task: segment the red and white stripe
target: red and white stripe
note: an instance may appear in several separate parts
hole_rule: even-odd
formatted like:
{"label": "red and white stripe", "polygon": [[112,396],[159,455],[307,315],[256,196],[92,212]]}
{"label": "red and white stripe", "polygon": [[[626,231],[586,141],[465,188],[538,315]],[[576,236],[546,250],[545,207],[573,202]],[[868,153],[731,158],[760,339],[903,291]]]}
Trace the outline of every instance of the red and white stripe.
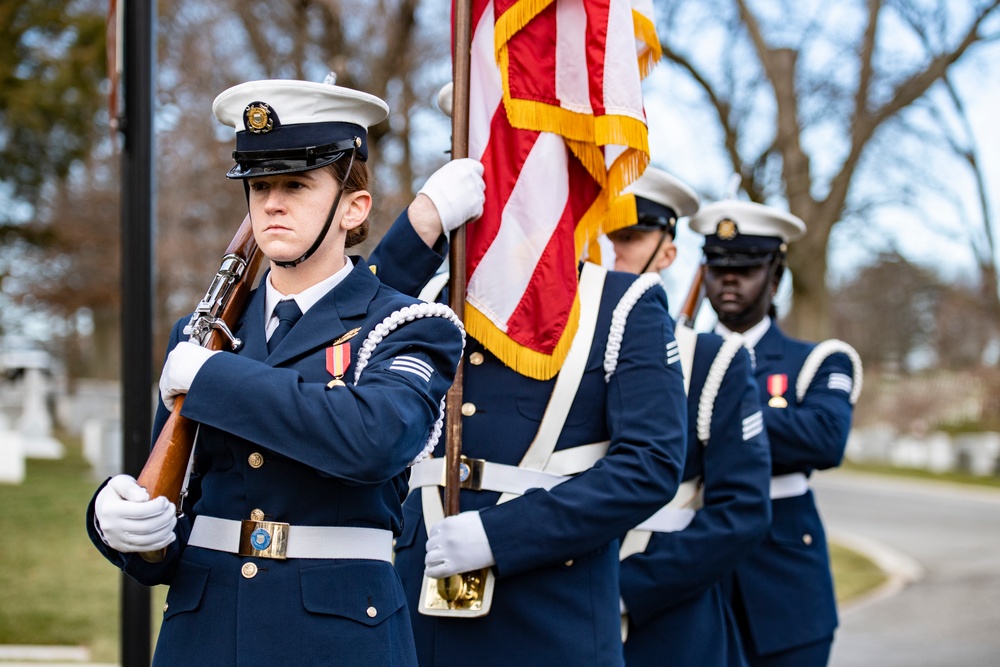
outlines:
{"label": "red and white stripe", "polygon": [[[467,324],[468,331],[515,370],[534,377],[550,377],[556,373],[569,344],[563,337],[575,333],[577,266],[583,246],[576,237],[578,224],[595,203],[600,204],[607,173],[586,168],[566,141],[581,142],[580,127],[565,131],[548,116],[541,121],[542,128],[514,128],[509,119],[495,36],[497,18],[518,4],[518,0],[473,0],[469,156],[484,162],[487,188],[483,218],[467,227]],[[609,115],[625,116],[645,124],[630,0],[552,0],[501,46],[505,46],[510,94],[507,104],[516,105],[523,100],[590,117]],[[593,150],[604,151],[601,145],[590,138]]]}

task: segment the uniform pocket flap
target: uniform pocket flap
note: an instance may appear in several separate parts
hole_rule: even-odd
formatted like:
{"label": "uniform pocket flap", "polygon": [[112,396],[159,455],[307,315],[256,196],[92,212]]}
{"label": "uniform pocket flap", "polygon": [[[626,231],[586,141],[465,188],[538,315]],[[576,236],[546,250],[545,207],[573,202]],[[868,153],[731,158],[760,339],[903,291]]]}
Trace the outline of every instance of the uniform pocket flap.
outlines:
{"label": "uniform pocket flap", "polygon": [[304,608],[309,612],[341,616],[369,626],[378,625],[405,605],[405,596],[397,576],[391,565],[382,561],[355,562],[341,563],[305,569],[300,572]]}
{"label": "uniform pocket flap", "polygon": [[818,515],[807,496],[779,500],[784,504],[779,510],[774,511],[770,534],[770,538],[774,543],[786,546],[807,549],[823,546],[824,542],[823,528]]}
{"label": "uniform pocket flap", "polygon": [[186,561],[181,561],[171,582],[164,611],[164,620],[177,614],[196,610],[199,606],[205,591],[211,568]]}

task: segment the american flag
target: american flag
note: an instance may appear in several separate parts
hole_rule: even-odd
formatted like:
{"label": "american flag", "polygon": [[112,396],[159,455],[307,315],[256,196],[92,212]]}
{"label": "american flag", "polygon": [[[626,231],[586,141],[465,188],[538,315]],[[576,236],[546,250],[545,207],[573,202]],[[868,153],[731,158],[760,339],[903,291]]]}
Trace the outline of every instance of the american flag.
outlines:
{"label": "american flag", "polygon": [[472,38],[469,134],[469,155],[485,164],[486,202],[483,217],[467,227],[467,270],[466,329],[509,366],[521,374],[545,380],[558,373],[576,330],[579,310],[577,266],[580,259],[601,233],[634,223],[627,212],[612,210],[609,204],[625,186],[641,174],[648,162],[647,130],[640,83],[661,54],[653,27],[652,0],[472,0]]}

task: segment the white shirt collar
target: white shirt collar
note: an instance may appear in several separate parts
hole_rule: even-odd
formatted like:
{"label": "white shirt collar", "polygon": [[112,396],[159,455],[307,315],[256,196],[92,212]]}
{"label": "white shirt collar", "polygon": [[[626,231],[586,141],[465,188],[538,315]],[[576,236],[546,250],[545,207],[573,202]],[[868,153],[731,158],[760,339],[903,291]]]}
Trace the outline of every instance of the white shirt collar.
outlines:
{"label": "white shirt collar", "polygon": [[[745,332],[742,335],[748,348],[754,349],[761,339],[766,333],[770,327],[772,321],[770,317],[765,315],[763,319]],[[726,338],[734,332],[729,329],[720,323],[717,323],[714,332]]]}
{"label": "white shirt collar", "polygon": [[279,292],[273,285],[271,281],[271,273],[268,273],[265,286],[266,291],[265,302],[265,321],[266,333],[269,335],[277,325],[278,321],[274,314],[274,307],[280,300],[293,299],[304,314],[321,299],[345,279],[354,268],[354,264],[349,258],[345,257],[345,266],[334,274],[297,294],[285,295]]}

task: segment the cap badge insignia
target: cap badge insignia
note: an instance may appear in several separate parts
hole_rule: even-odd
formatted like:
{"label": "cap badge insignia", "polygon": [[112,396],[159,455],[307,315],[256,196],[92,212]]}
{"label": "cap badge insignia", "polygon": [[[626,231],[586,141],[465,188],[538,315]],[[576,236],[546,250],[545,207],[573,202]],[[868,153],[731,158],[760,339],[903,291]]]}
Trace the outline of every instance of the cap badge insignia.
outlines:
{"label": "cap badge insignia", "polygon": [[733,240],[738,234],[738,228],[735,222],[732,219],[724,218],[717,223],[716,235],[722,240],[729,241]]}
{"label": "cap badge insignia", "polygon": [[788,404],[783,395],[788,390],[788,378],[786,374],[774,374],[767,377],[767,386],[768,392],[771,396],[768,402],[769,406],[775,408],[785,408]]}
{"label": "cap badge insignia", "polygon": [[246,129],[250,132],[257,134],[267,133],[273,129],[274,123],[271,109],[266,103],[260,102],[253,102],[246,107],[244,114],[244,120]]}

